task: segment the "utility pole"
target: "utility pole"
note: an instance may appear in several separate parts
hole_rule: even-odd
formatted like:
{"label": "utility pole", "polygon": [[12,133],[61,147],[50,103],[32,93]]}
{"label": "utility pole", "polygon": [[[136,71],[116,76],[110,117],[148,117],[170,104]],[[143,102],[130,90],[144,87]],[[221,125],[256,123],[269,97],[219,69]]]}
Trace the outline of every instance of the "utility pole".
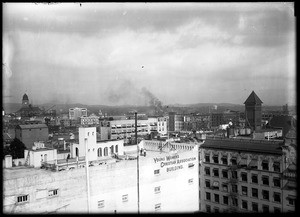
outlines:
{"label": "utility pole", "polygon": [[137,137],[137,112],[135,112],[135,142],[137,146],[137,190],[138,206],[138,215],[140,211],[140,203],[139,188],[139,147]]}
{"label": "utility pole", "polygon": [[89,180],[89,170],[88,155],[87,157],[88,151],[87,142],[87,138],[84,139],[85,147],[85,159],[86,175],[87,191],[87,203],[88,213],[90,213],[90,195]]}

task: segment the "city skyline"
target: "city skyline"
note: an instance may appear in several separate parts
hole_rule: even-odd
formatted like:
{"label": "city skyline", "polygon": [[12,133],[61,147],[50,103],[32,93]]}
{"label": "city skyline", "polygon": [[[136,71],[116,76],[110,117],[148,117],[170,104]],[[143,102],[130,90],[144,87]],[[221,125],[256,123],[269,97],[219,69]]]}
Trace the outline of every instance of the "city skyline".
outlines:
{"label": "city skyline", "polygon": [[100,4],[78,3],[39,4],[29,3],[4,3],[3,18],[3,103],[19,103],[26,92],[35,104],[52,103],[79,103],[93,105],[122,105],[126,104],[143,105],[149,103],[144,99],[151,94],[165,104],[226,103],[243,104],[253,89],[265,105],[295,105],[296,91],[295,54],[295,20],[293,3],[104,3]]}

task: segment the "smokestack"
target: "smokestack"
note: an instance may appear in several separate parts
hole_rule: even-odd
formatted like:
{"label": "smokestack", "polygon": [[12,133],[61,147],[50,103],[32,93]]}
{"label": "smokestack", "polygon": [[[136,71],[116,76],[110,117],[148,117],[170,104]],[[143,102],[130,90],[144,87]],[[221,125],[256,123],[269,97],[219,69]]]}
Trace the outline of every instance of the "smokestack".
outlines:
{"label": "smokestack", "polygon": [[139,144],[137,142],[137,112],[135,112],[135,144]]}

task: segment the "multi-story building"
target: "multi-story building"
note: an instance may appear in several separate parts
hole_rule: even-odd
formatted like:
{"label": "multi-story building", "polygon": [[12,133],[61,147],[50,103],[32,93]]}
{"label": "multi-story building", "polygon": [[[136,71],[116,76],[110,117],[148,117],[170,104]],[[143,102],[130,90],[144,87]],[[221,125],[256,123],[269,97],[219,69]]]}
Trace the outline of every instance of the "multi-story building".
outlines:
{"label": "multi-story building", "polygon": [[[71,158],[67,159],[48,162],[43,161],[43,165],[46,169],[20,167],[10,168],[4,168],[3,191],[3,213],[122,213],[177,212],[197,212],[199,208],[198,145],[194,143],[173,143],[151,140],[143,141],[137,146],[126,146],[122,151],[120,146],[116,153],[116,145],[121,145],[115,141],[97,142],[95,136],[96,128],[79,128],[79,143],[71,147]],[[64,166],[66,170],[58,170],[54,168]]]}
{"label": "multi-story building", "polygon": [[223,113],[212,113],[211,116],[211,127],[217,127],[225,123],[224,121],[224,117]]}
{"label": "multi-story building", "polygon": [[176,114],[176,112],[169,112],[168,117],[169,118],[168,123],[169,127],[168,131],[171,132],[178,132],[184,129],[184,116],[181,114]]}
{"label": "multi-story building", "polygon": [[258,130],[261,129],[262,121],[262,103],[263,103],[253,90],[252,92],[244,103],[245,105],[245,115],[246,123],[245,123],[247,127],[251,127],[253,131],[254,130]]}
{"label": "multi-story building", "polygon": [[168,131],[167,120],[169,118],[165,117],[158,117],[157,120],[157,132],[162,135],[166,135]]}
{"label": "multi-story building", "polygon": [[83,116],[86,117],[87,115],[87,109],[85,108],[79,108],[75,107],[77,108],[70,108],[69,111],[69,119],[73,120],[77,120],[81,117]]}
{"label": "multi-story building", "polygon": [[96,114],[91,114],[91,115],[87,117],[85,116],[80,117],[81,125],[85,125],[89,126],[90,125],[94,126],[99,125],[99,116],[94,115]]}
{"label": "multi-story building", "polygon": [[24,143],[27,149],[31,149],[34,143],[34,142],[41,141],[48,141],[49,133],[49,132],[48,128],[46,124],[28,124],[26,125],[17,125],[15,129],[15,137]]}
{"label": "multi-story building", "polygon": [[22,107],[15,113],[20,116],[22,117],[20,118],[29,118],[34,116],[38,116],[42,114],[42,110],[38,107],[34,106],[33,105],[29,103],[29,99],[27,94],[24,94],[22,100]]}
{"label": "multi-story building", "polygon": [[[283,150],[284,144],[282,140],[276,141],[254,140],[226,139],[212,139],[207,138],[205,142],[200,149],[200,160],[201,164],[200,173],[200,210],[206,212],[284,212],[295,211],[295,164],[287,162],[285,153]],[[287,180],[288,172],[283,172],[289,170],[294,170],[292,179]]]}
{"label": "multi-story building", "polygon": [[205,129],[209,129],[210,127],[210,114],[200,114],[194,115],[196,114],[191,114],[189,115],[184,115],[184,126],[183,130],[186,131],[190,131],[194,130],[199,131]]}
{"label": "multi-story building", "polygon": [[[133,119],[120,119],[118,120],[114,120],[108,121],[110,120],[102,121],[100,123],[100,134],[105,134],[110,133],[110,138],[113,139],[129,138],[135,135],[135,120]],[[158,127],[158,118],[149,118],[147,119],[138,119],[137,122],[137,134],[143,136],[150,134],[152,132],[161,132],[162,134],[167,131],[166,119],[166,117],[164,121],[160,121],[160,125]]]}

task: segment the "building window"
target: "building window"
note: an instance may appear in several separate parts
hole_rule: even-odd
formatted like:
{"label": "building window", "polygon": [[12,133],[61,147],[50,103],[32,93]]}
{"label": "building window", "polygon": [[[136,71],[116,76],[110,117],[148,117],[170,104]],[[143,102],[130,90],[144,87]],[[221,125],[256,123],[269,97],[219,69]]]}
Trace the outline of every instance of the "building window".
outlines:
{"label": "building window", "polygon": [[214,209],[214,213],[219,213],[219,208],[215,207]]}
{"label": "building window", "polygon": [[248,190],[249,189],[245,186],[242,186],[242,195],[246,195],[247,197]]}
{"label": "building window", "polygon": [[295,204],[295,199],[292,198],[288,198],[288,204],[294,206]]}
{"label": "building window", "polygon": [[27,202],[29,199],[29,195],[21,195],[23,196],[18,196],[17,198],[17,202],[20,203]]}
{"label": "building window", "polygon": [[252,197],[257,198],[258,198],[258,189],[254,188],[252,188]]}
{"label": "building window", "polygon": [[251,176],[252,180],[252,183],[256,183],[257,185],[258,181],[258,176],[256,174],[252,174],[252,178]]}
{"label": "building window", "polygon": [[238,206],[238,199],[236,198],[232,198],[232,205],[236,207]]}
{"label": "building window", "polygon": [[269,206],[267,205],[263,205],[262,207],[263,213],[268,213],[269,211]]}
{"label": "building window", "polygon": [[265,190],[262,190],[262,193],[263,199],[268,200],[269,200],[269,191]]}
{"label": "building window", "polygon": [[219,195],[218,194],[214,194],[214,198],[216,203],[219,203]]}
{"label": "building window", "polygon": [[118,145],[116,145],[115,148],[115,152],[118,153]]}
{"label": "building window", "polygon": [[242,208],[247,210],[248,208],[248,202],[244,200],[242,200]]}
{"label": "building window", "polygon": [[161,170],[158,169],[154,170],[154,174],[157,175],[161,174],[160,173],[160,171]]}
{"label": "building window", "polygon": [[222,164],[227,165],[228,164],[227,157],[228,156],[224,156],[220,159],[222,160]]}
{"label": "building window", "polygon": [[232,175],[231,173],[232,176],[232,179],[237,179],[237,171],[232,171]]}
{"label": "building window", "polygon": [[98,152],[97,150],[98,154],[98,157],[102,157],[102,148],[98,148]]}
{"label": "building window", "polygon": [[209,167],[205,167],[205,175],[209,175],[210,177],[210,168]]}
{"label": "building window", "polygon": [[210,182],[210,180],[205,180],[205,187],[210,188],[211,187]]}
{"label": "building window", "polygon": [[160,186],[158,186],[154,188],[155,195],[156,194],[160,193]]}
{"label": "building window", "polygon": [[247,173],[242,172],[241,175],[241,177],[242,181],[247,182],[248,181],[247,178]]}
{"label": "building window", "polygon": [[228,196],[223,196],[223,203],[227,205],[228,205]]}
{"label": "building window", "polygon": [[268,176],[264,176],[263,175],[262,180],[263,185],[269,185],[269,177]]}
{"label": "building window", "polygon": [[104,149],[104,156],[108,156],[108,148],[106,146]]}
{"label": "building window", "polygon": [[127,202],[128,200],[128,194],[124,194],[126,195],[122,195],[122,202]]}
{"label": "building window", "polygon": [[269,170],[269,165],[268,161],[264,160],[262,163],[262,170]]}
{"label": "building window", "polygon": [[222,174],[223,178],[228,178],[228,171],[226,170],[222,170]]}
{"label": "building window", "polygon": [[281,187],[280,178],[273,178],[274,187]]}
{"label": "building window", "polygon": [[205,162],[209,162],[208,163],[210,162],[210,156],[209,155],[205,155]]}
{"label": "building window", "polygon": [[104,206],[104,200],[100,200],[99,202],[98,200],[98,208],[103,208]]}
{"label": "building window", "polygon": [[281,209],[277,207],[274,207],[274,213],[281,213]]}
{"label": "building window", "polygon": [[213,162],[217,164],[219,163],[218,159],[218,155],[214,155],[213,158]]}
{"label": "building window", "polygon": [[234,185],[233,183],[232,187],[232,191],[233,193],[237,193],[238,191],[237,185]]}
{"label": "building window", "polygon": [[231,158],[231,164],[233,165],[237,165],[237,160],[234,156],[234,158]]}
{"label": "building window", "polygon": [[54,196],[58,195],[58,189],[53,189],[55,190],[49,190],[48,192],[48,196]]}
{"label": "building window", "polygon": [[281,194],[276,192],[274,192],[274,202],[279,202],[280,204],[281,200]]}
{"label": "building window", "polygon": [[213,173],[215,177],[219,177],[219,170],[215,168],[214,170],[213,168]]}
{"label": "building window", "polygon": [[155,204],[155,211],[157,211],[161,210],[161,203],[157,203],[159,204]]}
{"label": "building window", "polygon": [[252,211],[258,212],[258,203],[254,203],[253,201],[252,206]]}
{"label": "building window", "polygon": [[228,192],[228,185],[226,184],[222,184],[222,187],[223,191]]}
{"label": "building window", "polygon": [[274,162],[273,165],[273,170],[276,172],[280,172],[280,163],[278,162]]}
{"label": "building window", "polygon": [[206,200],[210,201],[211,199],[211,194],[208,192],[206,192]]}
{"label": "building window", "polygon": [[206,211],[207,213],[211,213],[211,206],[210,205],[206,205]]}

